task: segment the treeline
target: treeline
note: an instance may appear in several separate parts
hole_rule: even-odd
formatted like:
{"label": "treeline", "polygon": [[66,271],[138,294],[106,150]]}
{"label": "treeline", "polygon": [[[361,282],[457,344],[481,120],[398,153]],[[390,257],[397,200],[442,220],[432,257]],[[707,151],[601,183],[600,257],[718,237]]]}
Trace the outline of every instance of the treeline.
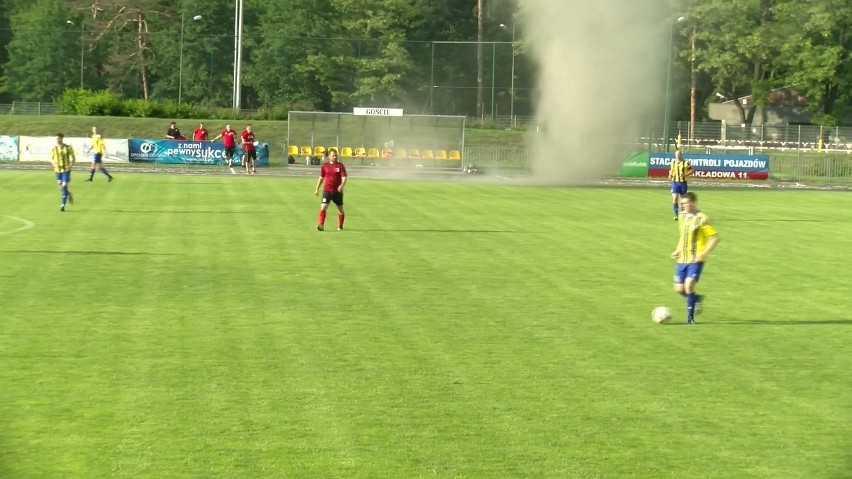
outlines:
{"label": "treeline", "polygon": [[[523,24],[515,21],[525,8],[536,8],[536,3],[511,0],[243,0],[242,108],[268,110],[345,110],[358,105],[401,107],[419,113],[479,115],[533,115],[535,99],[535,64],[525,54]],[[235,0],[208,0],[204,2],[148,0],[6,0],[0,15],[0,101],[59,101],[68,89],[104,90],[125,99],[143,100],[134,107],[145,115],[145,101],[158,102],[166,109],[185,104],[210,109],[231,107],[233,98]],[[697,104],[697,120],[705,119],[708,102],[752,96],[748,103],[738,102],[743,123],[751,123],[757,107],[767,102],[773,89],[791,85],[806,98],[818,124],[837,125],[852,109],[852,0],[665,0],[671,7],[674,120],[690,119],[690,98]],[[487,43],[478,49],[477,40]]]}

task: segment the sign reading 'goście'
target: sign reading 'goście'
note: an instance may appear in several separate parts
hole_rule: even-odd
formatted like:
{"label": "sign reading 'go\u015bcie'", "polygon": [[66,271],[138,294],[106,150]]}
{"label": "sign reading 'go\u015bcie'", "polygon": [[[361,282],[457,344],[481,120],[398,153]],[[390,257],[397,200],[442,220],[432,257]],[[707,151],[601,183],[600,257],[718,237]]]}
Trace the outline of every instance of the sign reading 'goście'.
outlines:
{"label": "sign reading 'go\u015bcie'", "polygon": [[358,107],[354,107],[353,110],[353,114],[357,116],[394,116],[399,117],[403,116],[403,109],[395,108],[376,108]]}

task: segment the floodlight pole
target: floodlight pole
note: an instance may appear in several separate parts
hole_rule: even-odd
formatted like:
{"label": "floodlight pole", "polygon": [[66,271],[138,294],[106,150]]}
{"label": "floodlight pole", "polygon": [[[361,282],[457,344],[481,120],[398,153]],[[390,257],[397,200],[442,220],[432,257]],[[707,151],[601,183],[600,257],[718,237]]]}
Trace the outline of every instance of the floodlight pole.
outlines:
{"label": "floodlight pole", "polygon": [[435,61],[434,63],[435,49],[435,42],[431,42],[431,55],[430,78],[430,114],[434,114],[434,93],[435,89],[434,76],[434,69]]}
{"label": "floodlight pole", "polygon": [[670,148],[669,135],[670,137],[670,129],[671,101],[671,89],[673,60],[674,27],[676,23],[680,23],[686,19],[682,16],[670,23],[669,27],[668,57],[666,79],[664,116],[663,137],[665,151],[668,152]]}
{"label": "floodlight pole", "polygon": [[[178,103],[182,103],[182,82],[183,60],[184,34],[184,15],[185,14],[181,13],[180,45],[179,48],[180,51],[179,56],[179,86]],[[201,15],[195,15],[192,19],[193,21],[197,21],[203,18]]]}
{"label": "floodlight pole", "polygon": [[[513,126],[514,124],[514,109],[515,93],[514,89],[515,81],[515,34],[516,30],[514,20],[513,22],[511,32],[512,37],[511,40],[512,53],[511,60],[511,69],[510,92],[510,121]],[[504,24],[500,24],[500,27],[505,29],[508,27]]]}
{"label": "floodlight pole", "polygon": [[241,108],[241,74],[242,52],[242,38],[243,16],[243,0],[235,0],[235,11],[234,34],[235,39],[234,54],[233,96],[233,108],[239,111]]}
{"label": "floodlight pole", "polygon": [[[80,50],[80,88],[83,89],[84,87],[84,54],[85,50],[84,33],[84,24],[81,20],[81,28],[80,41],[81,45]],[[66,24],[70,25],[75,26],[75,23],[71,20],[66,20]]]}

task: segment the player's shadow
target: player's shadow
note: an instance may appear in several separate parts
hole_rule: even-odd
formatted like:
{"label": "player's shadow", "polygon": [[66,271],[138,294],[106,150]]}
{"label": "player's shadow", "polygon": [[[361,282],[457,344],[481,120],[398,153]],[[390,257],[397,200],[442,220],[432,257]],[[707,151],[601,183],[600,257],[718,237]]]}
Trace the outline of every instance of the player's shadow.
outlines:
{"label": "player's shadow", "polygon": [[359,228],[355,229],[347,229],[346,232],[405,232],[438,233],[501,233],[516,234],[523,233],[525,232],[510,230],[488,230],[466,229],[419,229],[415,228],[409,229],[392,228],[382,229],[376,229]]}
{"label": "player's shadow", "polygon": [[52,254],[75,255],[116,255],[139,256],[177,256],[180,254],[172,253],[159,253],[137,252],[109,251],[97,251],[67,250],[0,250],[0,254],[8,253],[21,254]]}
{"label": "player's shadow", "polygon": [[818,219],[767,219],[731,218],[724,219],[722,218],[714,218],[714,221],[719,222],[765,222],[769,223],[778,222],[795,222],[818,223],[846,223],[845,221]]}
{"label": "player's shadow", "polygon": [[280,214],[280,212],[262,211],[238,211],[216,210],[135,210],[122,210],[111,209],[107,210],[99,210],[103,212],[127,214],[194,214],[214,214],[218,215],[237,214],[249,214],[253,215],[264,214]]}
{"label": "player's shadow", "polygon": [[720,326],[729,325],[750,325],[773,326],[802,326],[825,325],[843,325],[852,326],[852,319],[827,319],[823,320],[784,320],[780,321],[770,320],[736,320],[700,323],[700,325]]}

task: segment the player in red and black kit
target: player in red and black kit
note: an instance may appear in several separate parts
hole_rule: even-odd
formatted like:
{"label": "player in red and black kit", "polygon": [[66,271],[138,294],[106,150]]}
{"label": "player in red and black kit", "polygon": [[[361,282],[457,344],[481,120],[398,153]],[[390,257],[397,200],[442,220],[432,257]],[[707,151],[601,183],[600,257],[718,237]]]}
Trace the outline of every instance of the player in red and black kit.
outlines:
{"label": "player in red and black kit", "polygon": [[241,134],[243,153],[243,163],[246,169],[247,174],[251,173],[256,174],[256,164],[257,156],[255,146],[255,136],[252,130],[252,125],[247,125],[245,129]]}
{"label": "player in red and black kit", "polygon": [[338,212],[338,230],[343,230],[344,223],[343,194],[344,189],[347,179],[347,173],[344,165],[338,161],[338,153],[336,149],[330,148],[327,153],[329,160],[321,166],[320,174],[315,191],[315,196],[319,196],[319,192],[320,186],[324,184],[322,200],[318,218],[317,230],[323,231],[326,217],[326,211],[331,201],[336,205]]}
{"label": "player in red and black kit", "polygon": [[225,149],[224,154],[227,165],[231,173],[235,174],[232,164],[236,146],[236,133],[232,128],[230,124],[227,124],[224,130],[211,141],[212,142],[222,137]]}

